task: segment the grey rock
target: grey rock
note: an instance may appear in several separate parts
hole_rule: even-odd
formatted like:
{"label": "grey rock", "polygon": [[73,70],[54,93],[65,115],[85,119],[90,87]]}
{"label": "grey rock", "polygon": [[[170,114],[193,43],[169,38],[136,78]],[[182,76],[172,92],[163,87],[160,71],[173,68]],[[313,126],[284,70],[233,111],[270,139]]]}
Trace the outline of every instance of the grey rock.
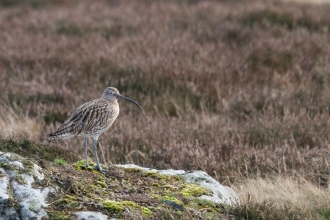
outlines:
{"label": "grey rock", "polygon": [[186,172],[183,170],[175,170],[171,169],[165,170],[158,170],[150,168],[141,167],[134,164],[128,164],[120,165],[122,164],[119,164],[115,165],[115,166],[123,168],[135,168],[145,171],[156,172],[160,174],[167,175],[178,175],[183,174]]}
{"label": "grey rock", "polygon": [[105,215],[99,212],[93,212],[85,211],[83,212],[78,212],[74,213],[73,219],[76,220],[108,220],[108,219],[107,215]]}
{"label": "grey rock", "polygon": [[9,188],[10,184],[9,183],[9,177],[8,175],[3,168],[0,168],[0,220],[10,219],[11,220],[19,220],[18,214],[14,208],[13,207],[13,200],[10,196]]}
{"label": "grey rock", "polygon": [[[31,186],[37,180],[43,180],[44,176],[40,167],[28,160],[19,156],[16,154],[0,152],[0,171],[1,175],[0,180],[0,219],[33,219],[40,220],[44,217],[48,218],[45,210],[43,209],[47,207],[46,199],[49,192],[54,191],[54,189],[47,187],[36,189]],[[13,208],[15,204],[19,206],[19,211],[17,211]],[[23,161],[29,166],[27,167],[23,166]]]}
{"label": "grey rock", "polygon": [[203,199],[208,200],[218,204],[226,204],[231,206],[237,204],[239,200],[236,194],[230,187],[221,185],[220,183],[215,180],[205,172],[203,171],[192,171],[190,172],[186,172],[185,174],[179,175],[188,183],[194,183],[200,186],[210,190],[213,194],[212,196],[204,195],[203,195],[199,198]]}
{"label": "grey rock", "polygon": [[172,201],[168,200],[167,201],[166,199],[165,204],[169,205],[175,209],[182,211],[184,211],[184,206],[182,204],[178,204]]}

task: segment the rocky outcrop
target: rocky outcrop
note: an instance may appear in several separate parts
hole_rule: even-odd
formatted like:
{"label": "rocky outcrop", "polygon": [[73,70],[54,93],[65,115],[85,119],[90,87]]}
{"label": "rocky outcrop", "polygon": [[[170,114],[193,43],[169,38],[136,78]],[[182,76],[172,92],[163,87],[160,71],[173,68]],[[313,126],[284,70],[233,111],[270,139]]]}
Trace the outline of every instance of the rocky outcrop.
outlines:
{"label": "rocky outcrop", "polygon": [[238,198],[232,189],[220,184],[203,171],[186,172],[182,170],[158,170],[141,167],[132,164],[124,165],[118,165],[111,167],[107,173],[102,174],[93,170],[91,167],[85,168],[84,161],[80,161],[73,165],[60,166],[53,161],[42,168],[28,159],[12,153],[6,153],[0,152],[0,220],[23,219],[52,219],[56,218],[65,219],[89,220],[96,219],[102,220],[109,219],[134,218],[156,218],[167,213],[178,217],[186,215],[201,218],[205,215],[217,218],[223,215],[223,207],[237,205]]}
{"label": "rocky outcrop", "polygon": [[224,186],[219,183],[210,176],[204,171],[191,171],[187,172],[183,170],[175,170],[171,169],[167,170],[157,170],[148,168],[140,167],[136,165],[132,164],[128,164],[126,165],[117,165],[118,167],[127,168],[137,168],[146,171],[150,171],[165,175],[177,175],[181,177],[186,183],[193,183],[206,189],[210,190],[213,193],[210,195],[202,195],[198,198],[208,200],[217,204],[226,204],[230,206],[238,204],[238,198],[236,194],[230,187]]}
{"label": "rocky outcrop", "polygon": [[[41,219],[47,216],[47,212],[43,209],[47,207],[46,199],[49,193],[50,192],[55,190],[50,187],[36,187],[32,185],[37,182],[41,183],[44,179],[44,175],[41,168],[37,165],[28,160],[17,155],[18,154],[4,153],[0,152],[0,215],[0,219]],[[19,207],[16,211],[15,205]]]}

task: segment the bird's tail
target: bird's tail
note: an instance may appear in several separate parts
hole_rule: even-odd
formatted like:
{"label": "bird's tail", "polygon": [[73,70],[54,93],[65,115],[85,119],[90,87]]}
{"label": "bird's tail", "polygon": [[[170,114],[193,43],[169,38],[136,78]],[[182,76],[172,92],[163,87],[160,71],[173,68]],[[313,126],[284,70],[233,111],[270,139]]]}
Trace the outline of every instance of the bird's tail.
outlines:
{"label": "bird's tail", "polygon": [[48,136],[48,140],[52,140],[57,138],[64,139],[69,138],[73,136],[74,136],[74,134],[72,124],[64,124],[62,125],[54,131]]}
{"label": "bird's tail", "polygon": [[52,133],[48,136],[48,140],[52,140],[58,138],[56,137],[58,136],[53,133]]}

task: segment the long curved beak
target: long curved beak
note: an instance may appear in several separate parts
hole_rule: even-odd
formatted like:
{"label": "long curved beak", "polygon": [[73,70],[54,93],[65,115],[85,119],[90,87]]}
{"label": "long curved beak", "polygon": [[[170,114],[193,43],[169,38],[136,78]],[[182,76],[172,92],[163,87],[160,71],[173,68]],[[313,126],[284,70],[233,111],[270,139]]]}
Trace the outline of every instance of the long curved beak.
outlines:
{"label": "long curved beak", "polygon": [[117,97],[125,100],[133,103],[138,106],[142,111],[143,109],[142,108],[138,103],[131,99],[127,97],[117,94],[116,95]]}

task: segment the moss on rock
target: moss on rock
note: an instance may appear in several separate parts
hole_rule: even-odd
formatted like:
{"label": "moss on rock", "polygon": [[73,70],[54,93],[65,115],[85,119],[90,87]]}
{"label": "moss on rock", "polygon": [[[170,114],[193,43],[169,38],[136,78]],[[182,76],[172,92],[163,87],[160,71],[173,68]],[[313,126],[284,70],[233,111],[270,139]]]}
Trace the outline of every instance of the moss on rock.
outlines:
{"label": "moss on rock", "polygon": [[103,203],[103,207],[106,209],[110,210],[110,211],[115,213],[122,212],[127,208],[139,213],[145,216],[152,216],[152,212],[149,208],[141,206],[134,202],[130,201],[119,201],[109,200],[105,200]]}
{"label": "moss on rock", "polygon": [[49,219],[58,220],[72,220],[72,217],[69,215],[62,213],[64,212],[56,211],[48,211],[47,213],[49,217]]}
{"label": "moss on rock", "polygon": [[106,209],[108,209],[115,212],[124,211],[125,208],[129,207],[133,208],[137,208],[138,206],[135,202],[129,201],[119,201],[109,200],[105,200],[103,203],[103,207]]}
{"label": "moss on rock", "polygon": [[21,175],[17,175],[16,177],[16,181],[20,184],[26,184],[25,180],[24,179]]}
{"label": "moss on rock", "polygon": [[167,195],[162,197],[159,199],[163,202],[167,201],[171,201],[174,202],[174,203],[179,205],[183,205],[183,202],[182,201],[178,199],[173,196],[167,196]]}
{"label": "moss on rock", "polygon": [[92,162],[93,161],[88,160],[89,166],[86,167],[86,162],[85,160],[81,160],[73,164],[74,168],[79,171],[86,170],[86,169],[91,171],[95,168],[92,167],[96,165]]}
{"label": "moss on rock", "polygon": [[142,214],[145,216],[151,217],[152,216],[152,212],[149,208],[145,207],[141,207],[142,209]]}
{"label": "moss on rock", "polygon": [[209,190],[199,186],[195,184],[185,183],[187,184],[184,184],[182,189],[180,190],[180,194],[186,197],[196,197],[207,194],[212,193]]}

